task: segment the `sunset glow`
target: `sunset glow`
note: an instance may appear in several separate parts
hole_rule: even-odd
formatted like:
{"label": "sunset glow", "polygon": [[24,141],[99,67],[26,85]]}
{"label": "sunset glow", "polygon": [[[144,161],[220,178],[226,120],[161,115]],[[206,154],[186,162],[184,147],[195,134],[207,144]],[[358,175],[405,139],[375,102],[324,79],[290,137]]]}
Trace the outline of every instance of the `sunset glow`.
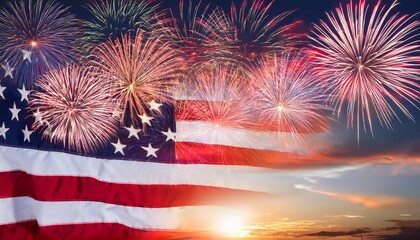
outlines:
{"label": "sunset glow", "polygon": [[413,0],[0,0],[0,239],[65,239],[230,240],[420,240],[420,5]]}
{"label": "sunset glow", "polygon": [[243,223],[244,225],[243,219],[238,215],[229,215],[221,219],[216,228],[216,232],[222,236],[225,237],[231,237],[238,238],[245,237],[249,236],[250,231],[245,229]]}

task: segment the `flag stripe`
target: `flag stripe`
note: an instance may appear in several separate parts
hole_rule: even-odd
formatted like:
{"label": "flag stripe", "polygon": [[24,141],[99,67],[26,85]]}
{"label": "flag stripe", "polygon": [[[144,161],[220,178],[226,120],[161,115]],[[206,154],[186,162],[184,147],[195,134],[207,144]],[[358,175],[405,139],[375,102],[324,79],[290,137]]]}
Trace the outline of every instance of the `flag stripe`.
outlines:
{"label": "flag stripe", "polygon": [[63,225],[39,226],[35,220],[28,221],[4,225],[0,225],[0,236],[4,239],[14,239],[37,240],[43,239],[78,240],[82,239],[87,240],[119,240],[142,239],[177,239],[194,236],[194,240],[198,238],[197,233],[193,233],[177,231],[165,231],[161,230],[157,231],[145,230],[141,230],[128,227],[121,224],[113,223],[94,223]]}
{"label": "flag stripe", "polygon": [[37,240],[41,239],[56,240],[78,240],[82,239],[87,240],[101,240],[105,239],[112,240],[137,239],[166,239],[185,235],[189,236],[185,233],[183,233],[164,231],[149,231],[130,228],[121,224],[113,223],[99,223],[77,224],[65,225],[43,226],[39,226],[35,220],[22,222],[12,224],[0,225],[0,236],[4,239],[14,239]]}
{"label": "flag stripe", "polygon": [[59,225],[63,224],[86,223],[119,223],[129,227],[141,229],[176,229],[179,223],[179,214],[180,208],[176,207],[170,208],[147,208],[124,206],[97,202],[83,201],[66,201],[56,202],[38,201],[28,197],[16,197],[12,198],[0,198],[0,224],[8,224],[16,222],[21,222],[31,220],[37,220],[40,226]]}
{"label": "flag stripe", "polygon": [[12,198],[0,198],[0,231],[8,227],[13,227],[13,224],[36,221],[37,225],[41,227],[64,225],[70,225],[81,226],[85,224],[119,224],[129,228],[150,231],[161,230],[165,231],[177,229],[180,231],[185,230],[191,230],[188,226],[192,223],[184,217],[193,214],[211,212],[209,213],[224,214],[230,209],[225,207],[211,206],[194,206],[163,208],[147,208],[123,206],[118,205],[87,201],[62,201],[58,202],[42,201],[38,201],[29,197],[16,197]]}
{"label": "flag stripe", "polygon": [[177,162],[183,164],[190,164],[194,163],[199,164],[230,165],[239,165],[261,167],[275,169],[295,169],[321,166],[334,163],[334,159],[329,159],[325,157],[316,155],[303,155],[285,152],[236,147],[229,146],[204,144],[189,142],[176,142],[176,152]]}
{"label": "flag stripe", "polygon": [[272,132],[254,131],[252,130],[217,126],[211,123],[196,121],[176,121],[177,135],[177,142],[187,142],[200,143],[212,145],[221,145],[246,148],[268,150],[282,152],[289,152],[303,154],[310,154],[315,143],[319,143],[325,135],[325,133],[309,134],[300,134],[284,132]]}
{"label": "flag stripe", "polygon": [[[3,158],[0,162],[0,172],[22,171],[32,175],[45,176],[59,176],[90,177],[100,181],[124,184],[152,184],[175,185],[183,184],[188,185],[196,185],[229,188],[233,189],[266,192],[271,193],[281,188],[289,187],[291,186],[282,183],[283,178],[287,177],[287,171],[283,171],[264,168],[245,166],[230,166],[195,164],[170,164],[117,160],[107,160],[96,158],[87,157],[59,152],[51,152],[29,149],[22,149],[4,146],[0,148],[0,154]],[[276,181],[276,184],[267,184]]]}
{"label": "flag stripe", "polygon": [[[247,199],[261,197],[266,194],[242,190],[223,188],[206,186],[186,185],[147,185],[117,184],[99,181],[89,177],[41,176],[36,176],[18,171],[0,173],[0,181],[3,187],[0,190],[0,197],[5,198],[11,197],[28,196],[39,201],[94,201],[113,204],[129,206],[155,208],[201,205],[209,205],[232,206],[235,200],[239,197]],[[219,199],[221,195],[224,199]]]}

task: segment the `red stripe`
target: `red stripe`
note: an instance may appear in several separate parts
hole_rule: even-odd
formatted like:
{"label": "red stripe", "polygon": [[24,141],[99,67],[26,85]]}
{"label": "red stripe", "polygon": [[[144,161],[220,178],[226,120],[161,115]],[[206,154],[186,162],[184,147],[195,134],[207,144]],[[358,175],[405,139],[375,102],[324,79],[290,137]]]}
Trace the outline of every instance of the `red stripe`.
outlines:
{"label": "red stripe", "polygon": [[[230,206],[235,204],[238,197],[245,198],[265,196],[265,193],[254,192],[250,191],[207,186],[185,185],[148,185],[118,184],[100,181],[93,178],[86,177],[42,176],[34,176],[21,171],[15,171],[0,173],[0,198],[24,196],[28,196],[40,201],[95,201],[120,205],[153,208],[202,205],[211,205]],[[219,198],[223,195],[223,199]]]}
{"label": "red stripe", "polygon": [[204,144],[187,142],[176,142],[176,158],[178,163],[185,164],[203,164],[226,165],[239,165],[270,168],[275,169],[296,169],[321,166],[329,164],[333,164],[337,161],[333,159],[329,159],[323,156],[314,155],[301,155],[285,152],[280,152],[268,150],[254,149],[229,146]]}
{"label": "red stripe", "polygon": [[1,239],[14,240],[96,240],[104,240],[147,239],[179,239],[183,238],[194,239],[206,239],[208,238],[197,233],[161,231],[147,231],[130,228],[126,226],[118,224],[106,223],[79,224],[69,225],[39,226],[36,221],[29,221],[25,222],[17,223],[16,224],[0,225],[0,235]]}
{"label": "red stripe", "polygon": [[[328,127],[325,122],[321,122],[318,120],[314,120],[314,122],[309,124],[305,127],[298,128],[292,129],[290,125],[279,125],[278,122],[271,122],[266,119],[265,120],[257,117],[258,116],[252,116],[254,117],[246,120],[248,121],[240,121],[241,127],[247,129],[251,130],[264,131],[283,132],[304,133],[318,133],[327,131]],[[210,105],[208,101],[198,100],[177,100],[176,109],[176,121],[196,121],[209,122],[216,114],[211,113],[210,110],[213,109]],[[308,129],[312,130],[309,132]]]}

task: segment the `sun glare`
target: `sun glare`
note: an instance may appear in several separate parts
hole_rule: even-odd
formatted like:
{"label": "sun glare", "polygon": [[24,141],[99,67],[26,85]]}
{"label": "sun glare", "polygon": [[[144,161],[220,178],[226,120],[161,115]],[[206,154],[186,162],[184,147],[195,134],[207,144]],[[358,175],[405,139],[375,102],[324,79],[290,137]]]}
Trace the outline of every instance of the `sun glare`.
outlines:
{"label": "sun glare", "polygon": [[243,222],[242,218],[238,216],[234,216],[230,215],[232,216],[228,216],[225,218],[220,220],[220,222],[217,227],[217,232],[221,235],[225,237],[232,237],[236,238],[241,237],[245,237],[249,236],[249,230],[244,229]]}

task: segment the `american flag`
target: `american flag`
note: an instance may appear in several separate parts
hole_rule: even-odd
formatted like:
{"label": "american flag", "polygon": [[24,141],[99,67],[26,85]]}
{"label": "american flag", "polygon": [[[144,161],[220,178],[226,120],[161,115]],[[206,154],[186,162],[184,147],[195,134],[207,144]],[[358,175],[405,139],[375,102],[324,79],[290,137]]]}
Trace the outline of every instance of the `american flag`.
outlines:
{"label": "american flag", "polygon": [[[90,155],[82,155],[67,150],[61,145],[53,144],[47,139],[43,139],[40,133],[32,130],[32,124],[42,118],[38,113],[30,112],[26,109],[31,92],[23,87],[16,87],[12,80],[17,72],[5,62],[0,70],[1,81],[0,99],[0,239],[108,239],[165,238],[182,230],[182,218],[190,210],[202,212],[203,216],[214,207],[229,208],[236,204],[237,200],[252,202],[261,195],[273,192],[274,187],[282,188],[280,172],[300,164],[308,154],[299,144],[291,141],[292,133],[281,133],[250,128],[223,128],[215,132],[212,123],[204,122],[199,116],[181,117],[174,105],[162,105],[154,101],[149,103],[152,110],[146,125],[146,132],[133,126],[120,128],[117,135],[103,148]],[[182,100],[194,109],[197,100]],[[318,140],[316,135],[308,142]],[[277,182],[273,175],[279,176]]]}

